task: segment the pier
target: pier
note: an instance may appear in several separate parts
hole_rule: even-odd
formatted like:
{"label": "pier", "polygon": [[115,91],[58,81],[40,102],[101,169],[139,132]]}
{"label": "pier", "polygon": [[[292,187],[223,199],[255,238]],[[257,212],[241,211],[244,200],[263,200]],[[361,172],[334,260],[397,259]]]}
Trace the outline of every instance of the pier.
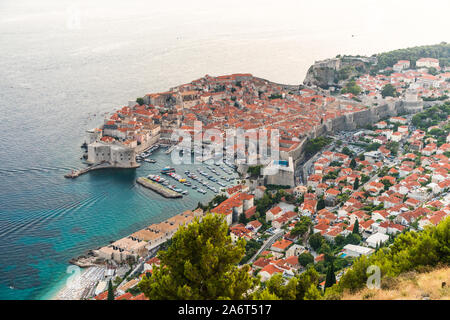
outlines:
{"label": "pier", "polygon": [[139,184],[145,187],[146,188],[150,189],[163,196],[167,198],[182,198],[182,195],[179,193],[165,187],[144,177],[140,177],[135,181]]}
{"label": "pier", "polygon": [[69,178],[73,179],[78,177],[86,173],[94,170],[105,169],[113,168],[130,169],[137,168],[141,166],[138,164],[131,166],[124,167],[120,166],[112,165],[108,162],[103,162],[105,163],[96,164],[86,168],[77,170],[73,170],[69,173],[64,175],[65,178]]}
{"label": "pier", "polygon": [[169,147],[168,150],[165,151],[165,154],[169,154],[175,149],[176,145],[173,145]]}

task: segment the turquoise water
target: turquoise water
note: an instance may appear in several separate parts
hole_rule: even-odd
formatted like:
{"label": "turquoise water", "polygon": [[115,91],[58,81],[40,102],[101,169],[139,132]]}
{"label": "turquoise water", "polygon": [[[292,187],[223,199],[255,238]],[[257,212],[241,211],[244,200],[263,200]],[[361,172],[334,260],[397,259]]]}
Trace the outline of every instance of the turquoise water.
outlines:
{"label": "turquoise water", "polygon": [[[80,167],[81,145],[86,130],[98,126],[103,120],[101,113],[110,112],[147,93],[165,91],[171,87],[197,79],[207,74],[216,75],[246,72],[281,83],[300,84],[313,61],[343,54],[367,54],[416,45],[431,44],[449,40],[447,10],[439,10],[430,15],[420,15],[420,24],[399,2],[398,7],[386,12],[385,6],[372,3],[371,12],[379,12],[367,18],[365,6],[343,6],[337,2],[331,7],[317,1],[290,1],[284,5],[271,1],[244,1],[232,0],[211,5],[211,1],[177,2],[89,0],[0,0],[0,299],[41,299],[49,296],[65,279],[68,259],[124,236],[151,223],[160,221],[183,210],[194,208],[200,199],[213,197],[195,192],[182,199],[168,201],[134,183],[136,176],[148,174],[157,167],[171,164],[164,154],[157,155],[159,161],[155,165],[145,163],[136,171],[96,171],[72,181],[62,176],[69,171]],[[70,25],[74,12],[80,28]],[[312,12],[325,13],[324,19],[318,19]],[[399,18],[405,24],[403,28],[396,27]],[[376,20],[387,14],[393,19]],[[409,6],[411,10],[422,10],[417,6]]]}
{"label": "turquoise water", "polygon": [[[169,156],[158,150],[152,157],[158,161],[154,164],[142,163],[140,168],[133,170],[114,170],[94,171],[73,180],[61,177],[69,168],[47,168],[37,167],[27,170],[9,172],[1,171],[2,180],[6,179],[9,188],[1,193],[0,200],[2,204],[1,251],[0,261],[2,266],[0,294],[0,298],[15,299],[48,298],[68,275],[65,271],[69,259],[91,249],[107,244],[111,241],[127,235],[151,223],[158,222],[187,209],[194,209],[199,201],[208,202],[214,195],[210,192],[204,195],[184,186],[190,193],[181,199],[165,199],[153,192],[134,183],[137,177],[159,172],[161,168],[171,163]],[[181,173],[188,169],[192,170],[193,166],[187,165],[174,167]],[[74,145],[75,150],[81,152],[78,146]],[[9,289],[10,284],[17,289]]]}
{"label": "turquoise water", "polygon": [[[180,199],[167,200],[147,189],[143,188],[135,183],[136,177],[155,173],[159,173],[160,169],[170,163],[170,157],[161,152],[157,152],[151,157],[158,161],[154,164],[142,163],[142,167],[135,170],[113,170],[95,171],[70,181],[61,176],[68,169],[41,169],[7,174],[3,171],[2,176],[8,180],[9,191],[2,191],[0,201],[7,206],[2,208],[2,224],[0,232],[2,238],[0,262],[2,266],[0,294],[1,298],[27,299],[34,298],[48,298],[67,276],[65,272],[68,260],[90,249],[107,244],[111,241],[127,235],[151,223],[158,222],[187,209],[194,209],[199,201],[209,201],[214,195],[209,191],[205,196],[185,186],[190,194]],[[191,166],[175,166],[181,174],[187,169],[193,170]],[[9,289],[12,284],[16,289]],[[5,215],[10,219],[4,220]]]}

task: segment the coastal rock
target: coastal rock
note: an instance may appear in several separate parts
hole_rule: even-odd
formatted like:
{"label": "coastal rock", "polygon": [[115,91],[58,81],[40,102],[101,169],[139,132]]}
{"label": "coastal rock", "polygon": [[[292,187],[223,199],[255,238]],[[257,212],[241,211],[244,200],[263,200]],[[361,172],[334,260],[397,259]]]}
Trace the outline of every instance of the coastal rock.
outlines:
{"label": "coastal rock", "polygon": [[331,86],[341,86],[342,82],[361,73],[365,73],[369,71],[371,65],[376,64],[376,57],[345,56],[343,57],[338,56],[338,57],[315,62],[309,69],[303,83],[309,86],[314,85],[326,89]]}

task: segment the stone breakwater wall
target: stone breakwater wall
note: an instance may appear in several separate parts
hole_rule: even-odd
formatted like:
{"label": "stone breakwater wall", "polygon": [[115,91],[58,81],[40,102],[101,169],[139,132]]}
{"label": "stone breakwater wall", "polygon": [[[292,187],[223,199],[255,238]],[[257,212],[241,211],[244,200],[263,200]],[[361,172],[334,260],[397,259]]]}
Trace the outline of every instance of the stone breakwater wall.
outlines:
{"label": "stone breakwater wall", "polygon": [[135,181],[139,184],[145,187],[146,188],[150,189],[167,198],[182,198],[182,195],[161,185],[150,180],[146,178],[140,177]]}
{"label": "stone breakwater wall", "polygon": [[132,169],[139,168],[141,164],[135,163],[134,165],[126,166],[117,165],[113,165],[108,162],[104,162],[102,163],[93,165],[84,169],[76,170],[64,175],[65,178],[70,178],[74,179],[82,175],[91,171],[103,169]]}

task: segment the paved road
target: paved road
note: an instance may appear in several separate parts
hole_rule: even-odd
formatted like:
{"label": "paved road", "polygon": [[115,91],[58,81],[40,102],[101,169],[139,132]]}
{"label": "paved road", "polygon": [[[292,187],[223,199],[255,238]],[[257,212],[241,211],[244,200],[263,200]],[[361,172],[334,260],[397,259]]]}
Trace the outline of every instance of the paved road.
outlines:
{"label": "paved road", "polygon": [[318,152],[312,157],[302,165],[302,167],[303,177],[302,177],[304,185],[306,185],[308,176],[312,173],[312,169],[311,169],[314,163],[318,158],[322,156],[323,152],[328,151],[330,151],[334,146],[335,148],[335,144],[333,141],[331,144],[327,146],[323,149]]}
{"label": "paved road", "polygon": [[137,277],[141,272],[142,274],[145,262],[156,255],[160,247],[159,245],[158,247],[154,248],[153,249],[149,251],[149,253],[146,257],[138,259],[140,260],[136,265],[134,269],[130,272],[128,276],[123,279],[122,282],[116,287],[119,287],[128,282],[127,278],[130,277]]}
{"label": "paved road", "polygon": [[265,241],[265,242],[253,257],[248,261],[247,260],[247,264],[253,263],[253,262],[260,253],[265,250],[266,250],[273,245],[272,244],[284,234],[284,230],[279,230],[278,232],[274,234],[269,238]]}

